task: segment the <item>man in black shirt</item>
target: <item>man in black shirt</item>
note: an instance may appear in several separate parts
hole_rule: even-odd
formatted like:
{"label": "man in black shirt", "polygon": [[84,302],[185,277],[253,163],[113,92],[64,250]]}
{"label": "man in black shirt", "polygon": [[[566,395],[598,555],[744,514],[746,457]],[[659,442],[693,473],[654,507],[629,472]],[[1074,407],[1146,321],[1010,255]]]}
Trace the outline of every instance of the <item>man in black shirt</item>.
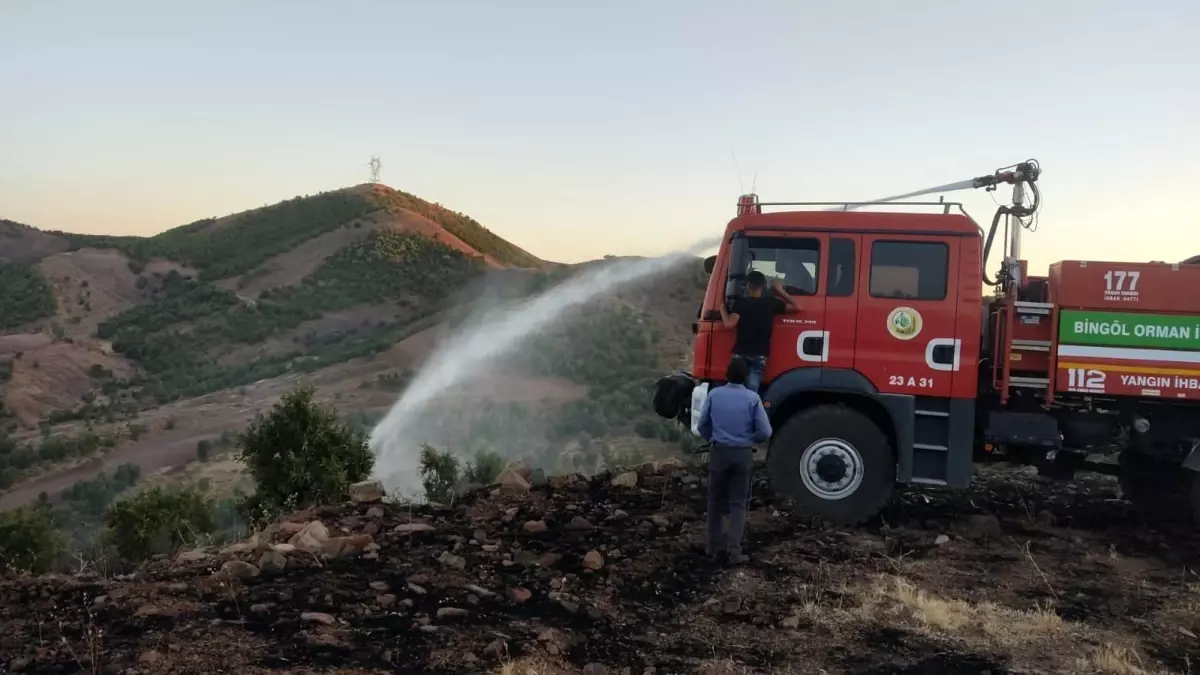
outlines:
{"label": "man in black shirt", "polygon": [[761,271],[752,271],[747,276],[748,296],[736,299],[730,312],[722,302],[720,309],[723,324],[728,328],[736,328],[736,340],[732,356],[743,358],[749,367],[749,374],[745,386],[752,391],[758,392],[770,349],[770,340],[774,317],[778,314],[788,311],[800,312],[800,306],[785,290],[779,280],[772,280],[772,290],[777,297],[763,296],[767,281]]}

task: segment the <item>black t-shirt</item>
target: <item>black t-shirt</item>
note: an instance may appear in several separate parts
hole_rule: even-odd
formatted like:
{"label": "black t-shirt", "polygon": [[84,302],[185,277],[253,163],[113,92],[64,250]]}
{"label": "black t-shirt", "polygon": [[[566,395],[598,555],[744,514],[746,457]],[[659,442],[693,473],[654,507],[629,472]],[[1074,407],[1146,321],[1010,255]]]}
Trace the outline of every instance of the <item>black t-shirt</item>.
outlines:
{"label": "black t-shirt", "polygon": [[785,311],[786,305],[780,298],[769,296],[738,298],[733,304],[731,313],[739,315],[736,332],[735,354],[753,356],[767,356],[769,352],[771,331],[774,317]]}

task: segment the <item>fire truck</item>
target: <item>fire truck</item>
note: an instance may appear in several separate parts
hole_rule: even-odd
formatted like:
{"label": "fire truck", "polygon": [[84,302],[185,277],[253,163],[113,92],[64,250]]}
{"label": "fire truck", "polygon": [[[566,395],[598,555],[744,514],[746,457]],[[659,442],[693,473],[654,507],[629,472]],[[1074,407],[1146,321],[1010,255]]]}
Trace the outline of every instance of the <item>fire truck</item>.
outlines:
{"label": "fire truck", "polygon": [[[1049,479],[1070,480],[1082,469],[1119,475],[1124,496],[1154,517],[1200,518],[1200,297],[1185,290],[1200,288],[1200,264],[1067,260],[1051,264],[1045,276],[1031,275],[1021,253],[1022,232],[1034,229],[1041,199],[1038,162],[1031,160],[969,180],[867,203],[763,203],[755,193],[741,196],[716,254],[703,261],[710,278],[697,322],[691,370],[660,378],[652,401],[657,414],[696,428],[700,409],[711,388],[721,386],[735,341],[735,329],[724,327],[719,308],[746,293],[746,276],[754,270],[780,282],[802,310],[776,315],[760,393],[773,428],[764,463],[773,491],[801,511],[845,526],[873,518],[889,500],[897,484],[967,487],[977,460],[996,459],[1034,465]],[[995,189],[1011,185],[1013,198],[999,207],[986,230],[969,217],[959,202],[912,200],[926,194],[969,188]],[[998,232],[1005,252],[995,274],[989,274],[988,260]]]}

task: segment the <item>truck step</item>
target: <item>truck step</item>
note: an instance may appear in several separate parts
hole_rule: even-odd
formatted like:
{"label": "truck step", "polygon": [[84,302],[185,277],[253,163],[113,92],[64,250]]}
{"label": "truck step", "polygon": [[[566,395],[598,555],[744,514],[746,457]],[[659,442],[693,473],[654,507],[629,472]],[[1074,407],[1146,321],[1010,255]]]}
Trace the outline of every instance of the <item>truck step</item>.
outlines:
{"label": "truck step", "polygon": [[1046,389],[1049,385],[1049,379],[1038,377],[1012,377],[1008,380],[1010,385],[1016,387],[1039,389]]}
{"label": "truck step", "polygon": [[1052,303],[1048,303],[1024,301],[1016,301],[1013,306],[1018,313],[1025,314],[1049,315],[1054,306]]}
{"label": "truck step", "polygon": [[911,480],[912,483],[917,484],[941,486],[947,485],[946,481],[941,479],[933,478],[913,477]]}
{"label": "truck step", "polygon": [[926,410],[921,410],[919,409],[914,411],[915,415],[919,416],[934,417],[943,417],[941,418],[949,417],[949,413],[944,411]]}
{"label": "truck step", "polygon": [[1027,351],[1034,351],[1049,352],[1051,347],[1051,342],[1047,340],[1014,339],[1011,343],[1011,347],[1016,350]]}
{"label": "truck step", "polygon": [[946,452],[950,449],[946,446],[935,444],[917,443],[913,443],[912,446],[914,449],[938,451]]}

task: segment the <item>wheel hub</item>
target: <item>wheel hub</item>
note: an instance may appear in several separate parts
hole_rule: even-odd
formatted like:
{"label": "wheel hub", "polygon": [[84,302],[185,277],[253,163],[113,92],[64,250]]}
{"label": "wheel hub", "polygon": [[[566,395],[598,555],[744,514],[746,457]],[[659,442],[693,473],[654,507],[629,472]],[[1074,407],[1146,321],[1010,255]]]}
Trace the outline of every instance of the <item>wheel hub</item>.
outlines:
{"label": "wheel hub", "polygon": [[856,491],[863,479],[863,459],[855,447],[842,439],[826,438],[815,442],[805,449],[800,459],[800,473],[805,487],[813,494],[822,499],[831,500],[843,499]]}

